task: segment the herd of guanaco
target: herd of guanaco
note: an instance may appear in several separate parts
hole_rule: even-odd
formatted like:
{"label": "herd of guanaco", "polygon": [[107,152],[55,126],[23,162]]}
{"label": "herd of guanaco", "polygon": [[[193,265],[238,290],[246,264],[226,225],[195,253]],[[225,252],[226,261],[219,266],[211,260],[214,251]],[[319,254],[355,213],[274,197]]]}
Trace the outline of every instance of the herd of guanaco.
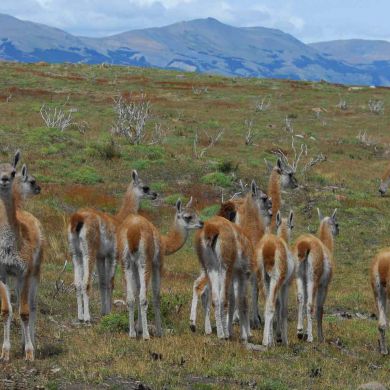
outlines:
{"label": "herd of guanaco", "polygon": [[[69,247],[74,267],[74,282],[76,290],[78,321],[90,324],[89,296],[93,271],[97,271],[101,300],[101,315],[108,315],[111,311],[116,267],[118,263],[122,266],[129,319],[129,336],[133,338],[140,334],[145,340],[150,338],[147,318],[148,288],[151,281],[156,336],[162,336],[163,330],[160,309],[160,289],[164,256],[175,253],[185,244],[190,230],[195,230],[194,244],[201,268],[200,276],[194,281],[190,320],[190,329],[196,331],[197,300],[201,299],[205,314],[205,334],[212,334],[210,311],[214,307],[217,337],[224,340],[232,337],[233,323],[237,320],[240,326],[240,338],[245,345],[260,324],[258,297],[260,292],[264,300],[263,331],[262,345],[270,348],[276,341],[288,345],[287,318],[289,288],[295,279],[298,307],[297,338],[313,341],[313,315],[316,319],[318,342],[324,339],[322,325],[323,310],[334,267],[334,238],[340,232],[335,209],[331,216],[323,217],[318,208],[319,226],[317,235],[307,234],[300,235],[294,244],[290,244],[290,234],[294,224],[293,210],[286,218],[282,218],[282,189],[293,189],[299,186],[294,171],[279,159],[271,171],[267,192],[263,192],[253,180],[247,193],[221,203],[219,214],[202,222],[192,199],[185,205],[177,199],[172,227],[165,236],[146,218],[138,214],[141,198],[156,199],[158,195],[145,184],[134,170],[118,213],[113,215],[91,208],[80,209],[70,216],[67,230]],[[17,173],[20,152],[16,151],[12,163],[0,163],[0,293],[4,330],[1,360],[8,361],[10,357],[10,335],[13,312],[11,303],[10,280],[15,279],[15,294],[22,326],[22,337],[26,360],[34,360],[35,329],[37,296],[44,242],[43,229],[38,219],[24,209],[24,200],[40,193],[41,189],[34,177],[28,173],[26,165]],[[381,250],[374,258],[371,267],[371,283],[379,315],[380,351],[383,355],[388,353],[385,335],[387,324],[386,312],[387,300],[390,295],[390,248]],[[386,170],[378,192],[384,195],[390,183],[390,170]],[[248,285],[251,291],[251,305],[248,304]],[[137,326],[134,319],[136,305],[138,310]]]}

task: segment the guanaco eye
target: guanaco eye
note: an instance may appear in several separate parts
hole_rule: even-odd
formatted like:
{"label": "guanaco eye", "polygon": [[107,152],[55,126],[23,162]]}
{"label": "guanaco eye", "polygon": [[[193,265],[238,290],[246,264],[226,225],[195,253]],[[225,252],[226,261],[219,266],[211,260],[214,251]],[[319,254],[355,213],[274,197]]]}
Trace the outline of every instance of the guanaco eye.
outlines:
{"label": "guanaco eye", "polygon": [[16,172],[14,170],[11,174],[12,177],[15,177]]}
{"label": "guanaco eye", "polygon": [[36,183],[36,182],[37,181],[33,180],[30,182],[33,187]]}
{"label": "guanaco eye", "polygon": [[192,220],[192,216],[185,216],[184,219],[186,222],[190,222]]}
{"label": "guanaco eye", "polygon": [[150,188],[148,186],[144,186],[143,189],[143,190],[145,193],[149,192]]}

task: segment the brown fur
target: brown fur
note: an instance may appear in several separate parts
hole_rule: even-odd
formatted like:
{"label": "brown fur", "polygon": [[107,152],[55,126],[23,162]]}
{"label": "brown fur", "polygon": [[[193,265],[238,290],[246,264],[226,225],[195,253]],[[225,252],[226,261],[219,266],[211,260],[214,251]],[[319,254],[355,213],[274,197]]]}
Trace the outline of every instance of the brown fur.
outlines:
{"label": "brown fur", "polygon": [[390,175],[390,163],[386,168],[386,169],[383,174],[382,176],[382,180],[385,181],[388,179],[389,179]]}
{"label": "brown fur", "polygon": [[1,306],[1,310],[3,317],[9,316],[8,315],[9,311],[8,300],[6,290],[6,288],[3,282],[1,280],[0,283],[0,292]]}
{"label": "brown fur", "polygon": [[331,230],[329,228],[326,223],[323,220],[320,225],[318,234],[317,235],[319,238],[328,249],[332,254],[334,250],[334,242]]}
{"label": "brown fur", "polygon": [[380,251],[373,259],[371,266],[370,272],[371,278],[371,283],[373,290],[374,294],[376,294],[375,283],[375,279],[377,275],[381,285],[386,289],[388,297],[390,298],[390,248],[386,248]]}
{"label": "brown fur", "polygon": [[248,238],[240,227],[219,216],[214,216],[204,223],[204,228],[196,232],[195,237],[195,244],[201,265],[205,269],[205,265],[201,250],[202,240],[206,245],[210,246],[212,240],[218,237],[221,247],[221,256],[227,268],[232,270],[232,268],[237,258],[237,253],[240,247],[242,248],[243,254],[248,260],[248,265],[252,271],[256,271],[257,267],[256,263],[253,259],[253,246]]}
{"label": "brown fur", "polygon": [[[23,285],[20,292],[19,311],[20,317],[24,325],[28,324],[30,311],[29,302],[29,296],[30,280],[33,270],[33,256],[35,247],[34,234],[29,225],[31,218],[27,217],[23,223],[23,218],[20,218],[24,214],[19,212],[19,217],[18,219],[18,209],[21,205],[21,196],[16,187],[12,186],[11,202],[7,205],[2,200],[0,210],[0,218],[1,224],[7,225],[8,224],[13,231],[16,239],[16,246],[17,252],[25,270],[23,274]],[[25,360],[34,360],[34,349],[30,350],[26,350]],[[4,306],[3,313],[7,315],[7,305],[4,301],[4,285],[0,287],[3,290],[2,295],[2,303]],[[7,353],[3,351],[4,356],[7,360],[9,357]],[[8,313],[10,309],[8,306]]]}
{"label": "brown fur", "polygon": [[249,239],[254,247],[264,234],[265,228],[257,207],[252,197],[252,193],[248,193],[244,199],[242,203],[238,208],[237,212],[239,216],[238,224]]}
{"label": "brown fur", "polygon": [[276,216],[278,211],[281,210],[281,202],[282,204],[281,195],[281,182],[280,184],[281,176],[281,170],[277,167],[273,167],[269,180],[268,187],[268,195],[272,200],[272,217],[270,227],[270,232],[275,232],[276,226]]}

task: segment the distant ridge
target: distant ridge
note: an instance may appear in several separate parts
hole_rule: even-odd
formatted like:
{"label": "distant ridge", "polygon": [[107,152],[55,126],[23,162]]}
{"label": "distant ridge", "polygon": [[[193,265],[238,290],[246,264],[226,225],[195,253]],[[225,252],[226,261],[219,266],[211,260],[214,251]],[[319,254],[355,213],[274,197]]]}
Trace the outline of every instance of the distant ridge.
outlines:
{"label": "distant ridge", "polygon": [[290,35],[279,30],[261,27],[240,28],[224,24],[213,18],[199,19],[176,23],[165,27],[134,30],[103,38],[76,37],[59,29],[40,24],[21,20],[8,15],[0,14],[0,60],[27,62],[45,61],[52,63],[69,62],[95,64],[105,62],[114,64],[164,68],[184,71],[207,72],[230,76],[281,78],[318,81],[323,80],[330,82],[350,84],[390,86],[390,43],[383,41],[367,41],[359,40],[320,42],[307,45]]}

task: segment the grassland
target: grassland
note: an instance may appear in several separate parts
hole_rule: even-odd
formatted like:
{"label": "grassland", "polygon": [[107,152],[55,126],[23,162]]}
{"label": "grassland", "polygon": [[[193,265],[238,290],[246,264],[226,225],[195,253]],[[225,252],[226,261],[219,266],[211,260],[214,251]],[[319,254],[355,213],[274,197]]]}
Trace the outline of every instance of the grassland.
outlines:
{"label": "grassland", "polygon": [[[42,220],[47,240],[39,300],[37,361],[30,365],[23,361],[19,345],[19,323],[14,321],[12,362],[1,366],[0,387],[19,388],[124,388],[126,379],[134,378],[153,388],[203,389],[224,388],[293,389],[353,389],[362,383],[377,380],[389,386],[390,359],[377,354],[377,322],[370,317],[375,310],[368,278],[369,262],[377,249],[389,245],[390,197],[379,198],[377,191],[379,178],[388,162],[390,150],[389,116],[390,90],[365,88],[358,90],[322,83],[251,79],[238,79],[135,68],[113,67],[104,68],[81,65],[28,65],[0,63],[0,152],[2,161],[9,159],[15,149],[20,148],[25,162],[43,186],[42,194],[29,202],[27,208]],[[328,161],[317,166],[304,177],[297,175],[302,187],[284,196],[286,212],[292,206],[297,216],[294,239],[302,232],[315,231],[317,224],[316,206],[327,212],[337,206],[341,231],[335,248],[336,268],[325,310],[325,343],[309,345],[298,341],[295,335],[296,317],[295,290],[291,289],[289,312],[289,347],[276,347],[266,352],[249,352],[235,339],[223,343],[202,334],[201,325],[196,335],[189,331],[188,320],[193,281],[200,271],[191,240],[176,254],[166,258],[162,289],[164,322],[169,331],[165,337],[147,342],[129,339],[126,334],[126,315],[124,307],[115,307],[113,315],[100,322],[98,290],[95,283],[92,295],[93,326],[75,326],[76,300],[72,286],[73,272],[67,247],[65,229],[68,215],[79,206],[92,206],[114,213],[129,180],[132,167],[161,195],[159,205],[143,202],[143,213],[166,232],[174,212],[172,204],[179,195],[186,199],[193,194],[204,217],[214,214],[223,189],[226,196],[235,192],[234,183],[239,177],[246,183],[254,177],[265,190],[268,176],[263,158],[275,161],[274,150],[279,147],[291,154],[291,137],[284,129],[285,116],[292,118],[296,134],[303,135],[311,157],[322,151]],[[123,139],[110,137],[110,129],[114,121],[113,97],[144,91],[151,101],[153,116],[149,128],[157,121],[167,133],[162,145],[130,145]],[[39,112],[42,104],[72,109],[75,122],[87,130],[82,134],[76,125],[62,133],[45,127]],[[200,159],[193,157],[193,140],[198,130],[201,145],[207,142],[202,130],[214,134],[224,128],[223,138]],[[256,137],[252,145],[245,145],[246,119],[252,119]],[[385,114],[370,113],[368,105],[370,99],[384,100]],[[271,98],[270,109],[256,113],[255,103],[259,96]],[[372,144],[367,146],[357,140],[358,131],[366,131]],[[118,271],[115,299],[123,299],[121,276]],[[348,109],[342,110],[336,107],[341,95],[348,103]],[[262,337],[257,330],[252,341],[259,343]],[[319,117],[311,109],[324,108]],[[193,88],[204,90],[199,94],[193,93]]]}

